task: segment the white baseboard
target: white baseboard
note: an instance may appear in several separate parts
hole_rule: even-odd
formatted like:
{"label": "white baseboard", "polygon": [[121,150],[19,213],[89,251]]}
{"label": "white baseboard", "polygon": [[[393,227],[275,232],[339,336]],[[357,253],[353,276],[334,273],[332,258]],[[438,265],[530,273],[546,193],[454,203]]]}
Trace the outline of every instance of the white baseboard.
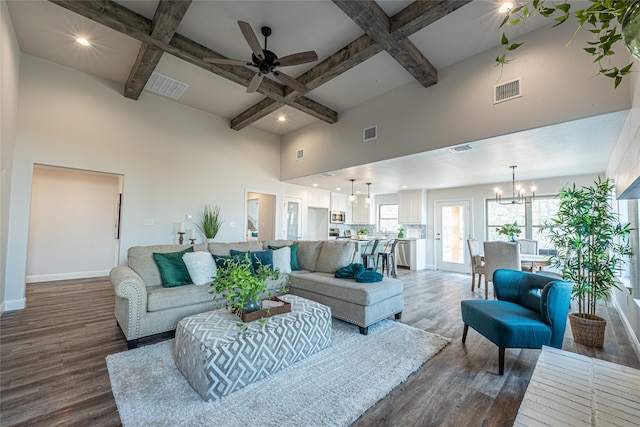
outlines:
{"label": "white baseboard", "polygon": [[87,278],[104,277],[109,275],[109,270],[99,270],[95,271],[74,272],[66,273],[49,274],[37,275],[31,275],[26,277],[26,283],[31,283],[46,282],[64,280],[83,279]]}
{"label": "white baseboard", "polygon": [[20,298],[22,299],[9,300],[4,302],[2,309],[2,312],[8,311],[21,310],[25,308],[26,306],[26,298]]}
{"label": "white baseboard", "polygon": [[621,319],[629,336],[631,342],[638,358],[640,361],[640,342],[636,334],[627,318],[627,316],[615,297],[609,299],[613,304]]}

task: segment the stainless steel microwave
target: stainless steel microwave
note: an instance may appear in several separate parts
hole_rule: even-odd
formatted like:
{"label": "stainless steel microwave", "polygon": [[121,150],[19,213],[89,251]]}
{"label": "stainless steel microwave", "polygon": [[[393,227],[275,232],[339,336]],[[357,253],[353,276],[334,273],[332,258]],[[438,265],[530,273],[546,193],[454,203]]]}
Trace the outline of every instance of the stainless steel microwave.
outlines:
{"label": "stainless steel microwave", "polygon": [[331,211],[330,219],[330,223],[335,224],[343,224],[345,221],[346,217],[346,213],[343,211]]}

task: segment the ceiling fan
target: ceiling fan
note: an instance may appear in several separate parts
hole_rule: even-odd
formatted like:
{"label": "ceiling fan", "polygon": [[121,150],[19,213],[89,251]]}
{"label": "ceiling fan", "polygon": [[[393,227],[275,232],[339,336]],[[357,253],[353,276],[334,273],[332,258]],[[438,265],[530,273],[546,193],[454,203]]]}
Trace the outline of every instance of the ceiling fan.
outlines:
{"label": "ceiling fan", "polygon": [[252,51],[252,63],[247,61],[223,58],[202,58],[207,62],[217,64],[250,66],[258,69],[258,71],[252,79],[247,87],[246,93],[252,93],[256,91],[260,85],[265,75],[272,74],[284,84],[303,94],[309,91],[307,87],[292,77],[276,69],[277,67],[297,65],[315,61],[319,59],[315,51],[306,51],[293,54],[278,58],[276,54],[267,49],[267,39],[272,33],[271,27],[263,26],[260,31],[265,38],[264,45],[264,50],[260,45],[258,40],[249,23],[241,21],[237,21],[241,31]]}

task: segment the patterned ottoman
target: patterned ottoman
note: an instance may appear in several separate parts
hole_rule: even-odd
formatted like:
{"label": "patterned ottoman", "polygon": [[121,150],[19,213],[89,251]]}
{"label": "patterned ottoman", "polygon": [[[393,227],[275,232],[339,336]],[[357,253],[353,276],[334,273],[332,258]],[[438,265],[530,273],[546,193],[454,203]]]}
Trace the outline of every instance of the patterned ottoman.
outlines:
{"label": "patterned ottoman", "polygon": [[278,297],[291,303],[291,312],[269,317],[267,326],[261,327],[260,320],[248,323],[248,333],[241,333],[237,324],[240,320],[237,316],[226,310],[217,310],[203,313],[185,318],[178,323],[175,336],[176,365],[192,386],[205,401],[216,400],[253,382],[257,381],[310,355],[331,345],[331,308],[292,294]]}

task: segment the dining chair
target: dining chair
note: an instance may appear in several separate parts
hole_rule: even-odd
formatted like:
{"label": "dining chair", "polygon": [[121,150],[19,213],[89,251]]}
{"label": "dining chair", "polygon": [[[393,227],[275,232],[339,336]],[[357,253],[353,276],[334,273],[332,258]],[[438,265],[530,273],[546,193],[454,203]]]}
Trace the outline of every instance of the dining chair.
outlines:
{"label": "dining chair", "polygon": [[485,299],[488,299],[488,284],[490,280],[493,284],[493,276],[495,271],[499,269],[505,269],[521,271],[520,246],[517,242],[491,241],[493,242],[484,242],[485,281]]}
{"label": "dining chair", "polygon": [[523,254],[532,254],[537,255],[538,253],[538,241],[536,240],[524,239],[519,239],[515,241],[520,244],[520,252]]}
{"label": "dining chair", "polygon": [[365,246],[362,253],[361,252],[362,263],[366,268],[370,268],[369,265],[370,260],[373,264],[373,268],[376,269],[377,265],[376,252],[378,244],[380,240],[379,239],[375,239],[368,242]]}
{"label": "dining chair", "polygon": [[475,289],[475,280],[477,274],[477,284],[478,290],[481,286],[482,275],[485,275],[485,266],[481,255],[479,242],[475,239],[471,238],[467,240],[470,257],[471,266],[472,272],[472,287],[471,289],[473,293]]}
{"label": "dining chair", "polygon": [[385,243],[382,251],[378,253],[377,260],[377,266],[381,263],[382,273],[384,276],[385,266],[387,270],[387,277],[390,273],[394,278],[397,274],[396,267],[396,247],[399,239],[393,239],[386,243]]}

